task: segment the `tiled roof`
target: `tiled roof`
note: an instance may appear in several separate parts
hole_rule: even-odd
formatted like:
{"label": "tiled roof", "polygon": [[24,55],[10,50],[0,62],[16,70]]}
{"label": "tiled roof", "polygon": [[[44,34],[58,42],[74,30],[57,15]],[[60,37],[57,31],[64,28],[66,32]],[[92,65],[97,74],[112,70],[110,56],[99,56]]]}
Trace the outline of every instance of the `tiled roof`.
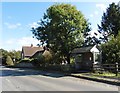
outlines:
{"label": "tiled roof", "polygon": [[24,54],[24,56],[28,56],[29,57],[33,56],[36,52],[40,51],[44,51],[43,47],[38,47],[28,46],[24,46],[23,45],[22,50]]}

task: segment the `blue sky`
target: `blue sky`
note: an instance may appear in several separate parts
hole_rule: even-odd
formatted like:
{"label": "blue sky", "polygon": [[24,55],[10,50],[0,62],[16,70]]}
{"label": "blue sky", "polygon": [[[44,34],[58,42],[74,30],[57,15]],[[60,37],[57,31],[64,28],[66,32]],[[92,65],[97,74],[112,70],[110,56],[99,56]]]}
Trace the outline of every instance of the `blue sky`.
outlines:
{"label": "blue sky", "polygon": [[[32,38],[33,35],[31,31],[31,27],[37,26],[37,22],[42,18],[44,13],[45,13],[46,9],[50,7],[52,5],[56,3],[54,2],[2,2],[2,39],[2,43],[0,44],[0,48],[2,48],[8,50],[21,50],[22,46],[31,45],[29,44],[37,45],[35,44],[39,43],[36,39]],[[96,31],[97,29],[97,24],[100,24],[101,19],[103,12],[110,3],[111,2],[68,2],[71,4],[76,6],[78,10],[80,10],[89,21],[91,23],[92,31]]]}

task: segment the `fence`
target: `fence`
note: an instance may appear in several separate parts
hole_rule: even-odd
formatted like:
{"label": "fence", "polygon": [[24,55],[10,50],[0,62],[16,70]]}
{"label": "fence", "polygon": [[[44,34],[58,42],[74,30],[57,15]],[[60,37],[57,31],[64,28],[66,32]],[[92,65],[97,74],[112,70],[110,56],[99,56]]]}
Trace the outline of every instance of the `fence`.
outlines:
{"label": "fence", "polygon": [[116,77],[120,71],[120,64],[117,63],[117,62],[114,64],[103,64],[99,65],[97,64],[93,65],[94,72],[95,71],[100,71],[102,73],[104,71],[108,71],[116,74]]}

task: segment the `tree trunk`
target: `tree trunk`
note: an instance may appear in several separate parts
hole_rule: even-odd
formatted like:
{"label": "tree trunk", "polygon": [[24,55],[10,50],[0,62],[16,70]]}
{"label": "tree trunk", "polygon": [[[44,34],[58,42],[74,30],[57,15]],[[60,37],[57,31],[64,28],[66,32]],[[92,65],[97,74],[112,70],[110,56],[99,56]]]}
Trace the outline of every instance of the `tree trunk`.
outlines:
{"label": "tree trunk", "polygon": [[70,55],[68,53],[67,57],[67,61],[69,65],[70,63]]}

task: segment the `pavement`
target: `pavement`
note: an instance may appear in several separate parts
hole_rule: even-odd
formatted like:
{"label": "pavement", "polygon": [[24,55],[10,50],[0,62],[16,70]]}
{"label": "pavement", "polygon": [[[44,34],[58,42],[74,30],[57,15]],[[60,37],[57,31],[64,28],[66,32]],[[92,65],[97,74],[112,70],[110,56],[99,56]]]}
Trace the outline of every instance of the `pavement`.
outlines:
{"label": "pavement", "polygon": [[56,71],[46,71],[49,72],[62,74],[73,77],[78,78],[87,79],[85,80],[90,80],[98,82],[105,83],[118,86],[119,88],[120,86],[120,78],[111,77],[99,76],[93,76],[92,74],[85,71],[80,71],[76,73],[72,73],[71,75],[71,73],[67,73]]}
{"label": "pavement", "polygon": [[54,73],[45,71],[40,71],[31,69],[27,69],[11,68],[2,67],[1,69],[0,67],[0,72],[3,74],[0,74],[0,80],[2,80],[2,84],[1,91],[82,91],[82,93],[86,93],[86,91],[89,91],[89,92],[90,93],[94,93],[90,91],[113,91],[110,93],[114,93],[114,91],[118,91],[118,86],[109,84],[106,84],[101,82],[97,82],[80,78],[77,78],[65,75],[65,74],[58,73]]}
{"label": "pavement", "polygon": [[94,76],[90,74],[80,73],[76,74],[70,74],[70,76],[78,78],[80,78],[88,80],[92,80],[93,81],[105,83],[118,86],[119,88],[120,86],[120,79],[118,78],[110,78],[106,77]]}

